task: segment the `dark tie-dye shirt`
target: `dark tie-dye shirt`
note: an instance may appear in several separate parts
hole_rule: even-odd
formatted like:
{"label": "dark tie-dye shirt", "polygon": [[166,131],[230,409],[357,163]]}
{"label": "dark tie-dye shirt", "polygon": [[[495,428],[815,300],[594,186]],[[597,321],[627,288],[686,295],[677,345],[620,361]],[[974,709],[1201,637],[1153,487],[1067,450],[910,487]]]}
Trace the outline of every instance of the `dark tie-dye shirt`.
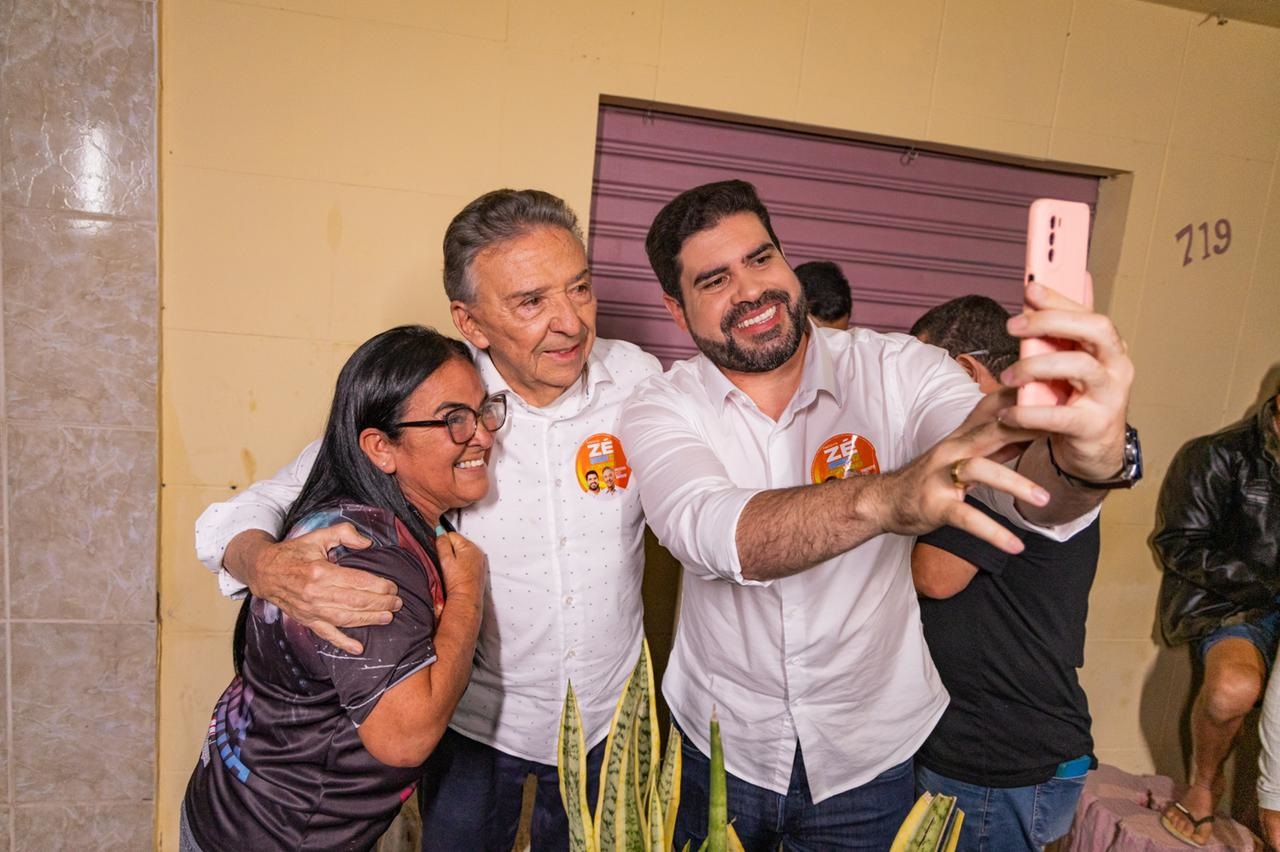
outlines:
{"label": "dark tie-dye shirt", "polygon": [[443,602],[443,588],[433,555],[426,552],[390,511],[346,504],[308,516],[291,531],[290,537],[347,520],[374,543],[360,552],[336,547],[329,559],[385,577],[396,583],[403,606],[389,625],[345,631],[364,645],[364,654],[353,656],[329,644],[266,601],[254,598],[246,625],[243,676],[235,678],[217,702],[203,751],[187,788],[185,806],[192,831],[202,850],[367,849],[373,845],[413,790],[420,769],[391,767],[378,762],[362,745],[357,730],[387,690],[436,660],[433,637]]}

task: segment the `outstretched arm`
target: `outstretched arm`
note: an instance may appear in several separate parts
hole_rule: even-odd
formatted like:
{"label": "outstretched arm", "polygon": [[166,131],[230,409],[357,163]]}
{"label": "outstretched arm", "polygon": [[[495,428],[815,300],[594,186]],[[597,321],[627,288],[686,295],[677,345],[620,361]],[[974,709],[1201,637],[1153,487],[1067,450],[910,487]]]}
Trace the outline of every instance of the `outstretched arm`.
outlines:
{"label": "outstretched arm", "polygon": [[952,477],[953,466],[960,461],[964,487],[982,485],[1011,494],[1024,504],[1041,505],[1049,498],[1044,489],[995,460],[1035,436],[1007,427],[994,418],[1008,398],[993,394],[983,399],[959,428],[904,467],[878,476],[867,476],[757,493],[744,507],[737,526],[736,539],[742,574],[746,579],[765,580],[792,575],[846,551],[883,532],[916,535],[947,525],[962,529],[1010,553],[1020,552],[1023,544],[1013,533],[964,501],[965,488],[957,486]]}
{"label": "outstretched arm", "polygon": [[1010,400],[996,395],[983,401],[955,365],[939,353],[937,359],[920,347],[901,368],[913,378],[906,385],[915,396],[903,407],[904,443],[929,449],[894,473],[835,480],[823,484],[770,489],[739,485],[715,448],[717,439],[684,412],[669,389],[659,387],[633,395],[622,415],[623,442],[628,446],[647,517],[659,538],[693,575],[754,584],[797,573],[887,531],[913,534],[947,524],[957,525],[1006,548],[1019,549],[1020,541],[1000,525],[963,502],[964,490],[951,479],[952,464],[962,460],[963,485],[1007,490],[1030,503],[1044,498],[1034,485],[1000,463],[1033,436],[1000,424],[994,416]]}

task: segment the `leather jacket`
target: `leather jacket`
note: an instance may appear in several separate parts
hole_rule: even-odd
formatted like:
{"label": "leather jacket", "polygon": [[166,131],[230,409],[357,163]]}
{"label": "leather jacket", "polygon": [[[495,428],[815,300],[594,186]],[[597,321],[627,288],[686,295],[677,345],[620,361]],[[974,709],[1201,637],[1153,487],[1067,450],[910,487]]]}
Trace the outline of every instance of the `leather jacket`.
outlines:
{"label": "leather jacket", "polygon": [[1152,545],[1164,569],[1160,593],[1160,620],[1165,641],[1172,645],[1202,639],[1220,627],[1252,621],[1280,607],[1280,440],[1273,425],[1278,397],[1273,397],[1252,416],[1214,433],[1188,442],[1177,452],[1161,487]]}

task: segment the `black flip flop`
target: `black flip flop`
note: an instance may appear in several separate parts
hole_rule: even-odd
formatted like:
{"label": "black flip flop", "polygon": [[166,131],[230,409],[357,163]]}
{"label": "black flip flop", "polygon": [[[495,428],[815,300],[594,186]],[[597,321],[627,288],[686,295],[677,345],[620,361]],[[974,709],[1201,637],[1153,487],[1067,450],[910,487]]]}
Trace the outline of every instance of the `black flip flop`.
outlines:
{"label": "black flip flop", "polygon": [[1193,826],[1191,835],[1187,835],[1176,829],[1165,812],[1161,814],[1160,821],[1163,828],[1171,835],[1183,843],[1195,847],[1204,847],[1206,843],[1196,841],[1193,836],[1201,827],[1207,824],[1211,825],[1216,818],[1213,813],[1198,819],[1194,817],[1187,807],[1180,802],[1175,800],[1169,804],[1184,816]]}

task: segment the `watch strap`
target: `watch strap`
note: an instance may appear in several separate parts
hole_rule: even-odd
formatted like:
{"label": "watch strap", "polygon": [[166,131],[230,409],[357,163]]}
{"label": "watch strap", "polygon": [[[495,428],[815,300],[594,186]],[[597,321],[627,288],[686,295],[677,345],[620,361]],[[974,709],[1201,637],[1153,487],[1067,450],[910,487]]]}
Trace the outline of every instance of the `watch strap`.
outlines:
{"label": "watch strap", "polygon": [[1049,459],[1057,475],[1074,486],[1098,490],[1109,490],[1133,487],[1142,477],[1142,469],[1141,456],[1137,429],[1126,423],[1124,447],[1124,456],[1121,469],[1115,476],[1105,480],[1088,480],[1072,475],[1061,468],[1054,457],[1052,440],[1047,438]]}

